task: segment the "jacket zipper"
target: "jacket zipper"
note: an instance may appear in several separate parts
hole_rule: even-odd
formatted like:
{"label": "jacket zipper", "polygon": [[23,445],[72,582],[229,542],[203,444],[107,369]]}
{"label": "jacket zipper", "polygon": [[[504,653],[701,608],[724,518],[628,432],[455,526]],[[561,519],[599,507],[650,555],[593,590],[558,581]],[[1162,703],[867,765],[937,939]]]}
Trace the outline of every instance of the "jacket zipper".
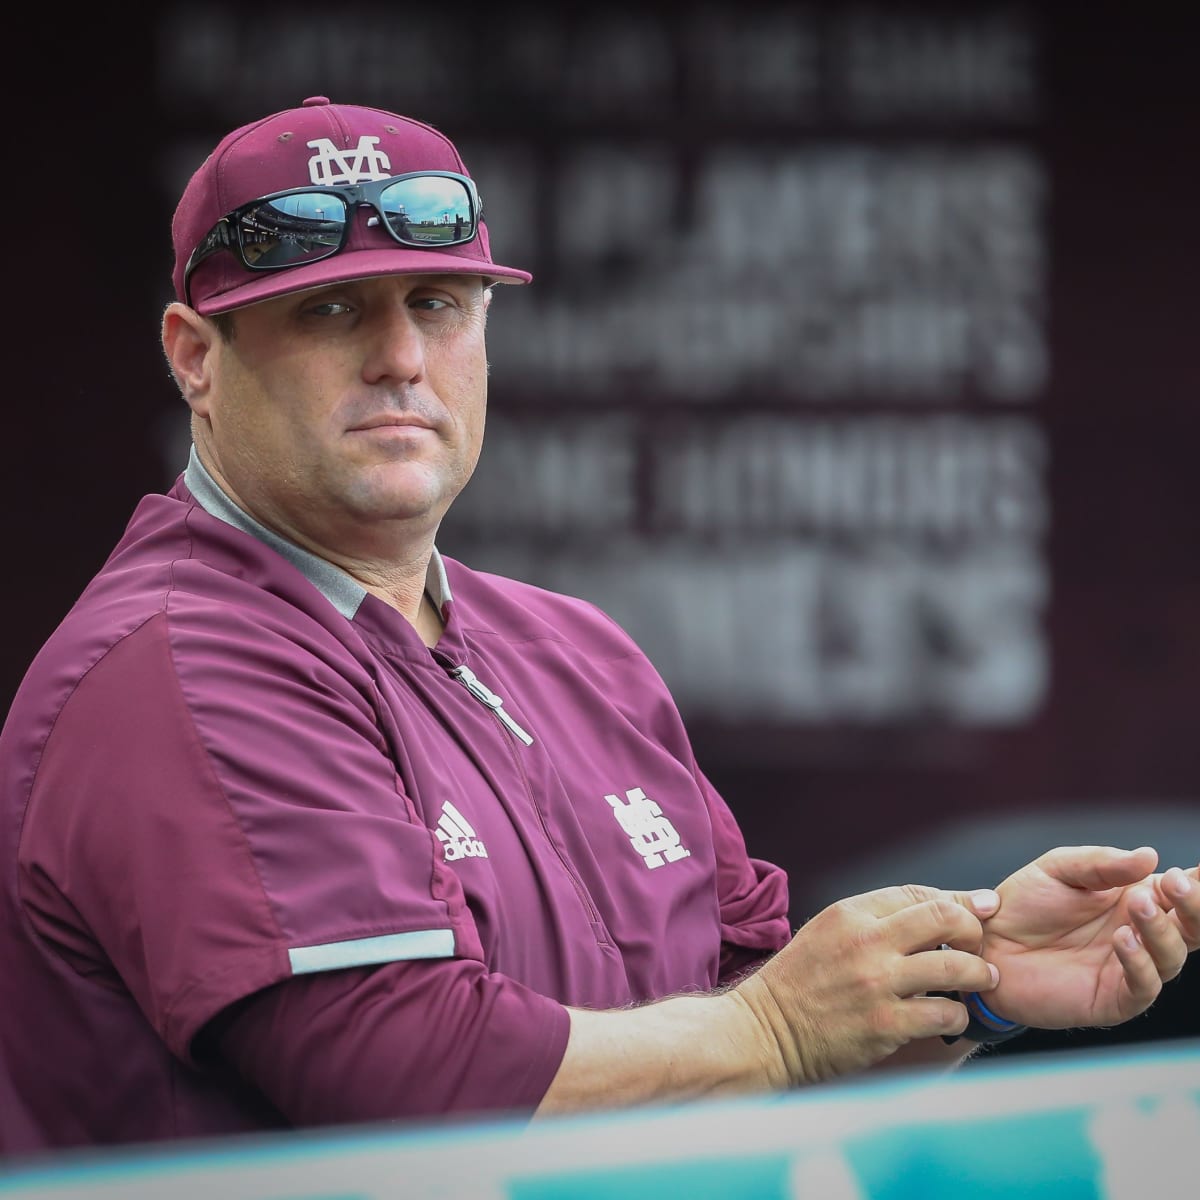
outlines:
{"label": "jacket zipper", "polygon": [[448,668],[449,674],[463,684],[474,697],[487,707],[491,709],[508,730],[527,746],[532,745],[534,740],[504,709],[502,699],[481,682],[475,674],[464,664]]}
{"label": "jacket zipper", "polygon": [[[450,676],[462,683],[475,698],[492,711],[510,732],[527,746],[532,745],[535,740],[504,710],[502,699],[493,692],[465,665],[450,665],[450,660],[435,652],[435,659],[440,660]],[[534,796],[525,769],[518,764],[530,803],[546,842],[553,850],[595,929],[603,929],[599,913],[587,890],[549,832],[544,816]],[[597,938],[601,944],[607,944],[608,938]]]}

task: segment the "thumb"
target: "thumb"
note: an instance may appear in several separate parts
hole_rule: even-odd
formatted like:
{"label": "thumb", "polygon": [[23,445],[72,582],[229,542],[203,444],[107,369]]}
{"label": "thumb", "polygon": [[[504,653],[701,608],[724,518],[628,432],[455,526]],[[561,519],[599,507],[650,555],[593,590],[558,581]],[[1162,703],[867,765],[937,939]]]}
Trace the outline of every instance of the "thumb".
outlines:
{"label": "thumb", "polygon": [[1094,846],[1060,847],[1048,852],[1039,860],[1039,864],[1046,873],[1066,885],[1091,890],[1099,890],[1127,885],[1141,880],[1153,872],[1158,862],[1158,853],[1153,847],[1145,846],[1131,850]]}

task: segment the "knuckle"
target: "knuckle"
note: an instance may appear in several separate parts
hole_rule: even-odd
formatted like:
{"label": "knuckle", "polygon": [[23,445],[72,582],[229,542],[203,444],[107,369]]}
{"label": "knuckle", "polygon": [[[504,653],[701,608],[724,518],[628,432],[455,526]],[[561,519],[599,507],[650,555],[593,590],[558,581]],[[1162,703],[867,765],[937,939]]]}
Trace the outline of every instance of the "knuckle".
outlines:
{"label": "knuckle", "polygon": [[955,958],[949,952],[937,954],[937,962],[939,990],[955,990],[961,985],[959,969]]}
{"label": "knuckle", "polygon": [[898,890],[904,898],[912,904],[921,904],[936,900],[941,893],[937,890],[921,884],[906,884],[898,886]]}
{"label": "knuckle", "polygon": [[939,926],[960,936],[982,936],[982,924],[976,916],[961,905],[948,898],[941,896],[930,901],[932,913]]}
{"label": "knuckle", "polygon": [[860,962],[852,971],[849,982],[851,990],[856,994],[863,996],[873,996],[879,994],[884,989],[886,982],[880,970],[868,959]]}

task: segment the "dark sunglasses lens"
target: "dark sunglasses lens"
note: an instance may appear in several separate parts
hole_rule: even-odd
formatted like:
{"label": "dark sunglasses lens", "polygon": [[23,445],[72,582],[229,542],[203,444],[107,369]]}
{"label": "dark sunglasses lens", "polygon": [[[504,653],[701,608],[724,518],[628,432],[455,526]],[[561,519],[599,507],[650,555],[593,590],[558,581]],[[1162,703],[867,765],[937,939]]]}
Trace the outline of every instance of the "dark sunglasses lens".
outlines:
{"label": "dark sunglasses lens", "polygon": [[460,180],[436,176],[421,176],[397,181],[383,189],[380,198],[380,207],[394,236],[406,244],[439,246],[456,244],[472,240],[476,234],[475,223],[476,217],[467,188]]}
{"label": "dark sunglasses lens", "polygon": [[247,262],[252,268],[268,270],[316,261],[335,253],[341,245],[347,218],[347,204],[338,196],[320,192],[305,192],[274,198],[243,210],[238,225],[241,248]]}

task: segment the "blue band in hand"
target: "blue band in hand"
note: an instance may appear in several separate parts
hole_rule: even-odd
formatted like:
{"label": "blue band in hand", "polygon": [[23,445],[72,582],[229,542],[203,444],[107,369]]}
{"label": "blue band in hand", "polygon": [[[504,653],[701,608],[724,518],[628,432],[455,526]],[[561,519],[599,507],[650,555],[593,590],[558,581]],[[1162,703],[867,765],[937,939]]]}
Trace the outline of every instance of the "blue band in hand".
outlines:
{"label": "blue band in hand", "polygon": [[1018,1023],[1007,1020],[999,1016],[990,1010],[978,992],[974,992],[960,994],[961,1000],[967,1008],[970,1015],[979,1020],[982,1024],[998,1033],[1007,1033],[1016,1029],[1024,1029]]}
{"label": "blue band in hand", "polygon": [[953,1044],[963,1038],[982,1044],[993,1044],[1009,1040],[1026,1032],[1028,1027],[1002,1018],[990,1010],[978,993],[932,992],[928,994],[957,1000],[965,1005],[968,1013],[968,1024],[962,1035],[943,1035],[943,1041],[947,1044]]}

